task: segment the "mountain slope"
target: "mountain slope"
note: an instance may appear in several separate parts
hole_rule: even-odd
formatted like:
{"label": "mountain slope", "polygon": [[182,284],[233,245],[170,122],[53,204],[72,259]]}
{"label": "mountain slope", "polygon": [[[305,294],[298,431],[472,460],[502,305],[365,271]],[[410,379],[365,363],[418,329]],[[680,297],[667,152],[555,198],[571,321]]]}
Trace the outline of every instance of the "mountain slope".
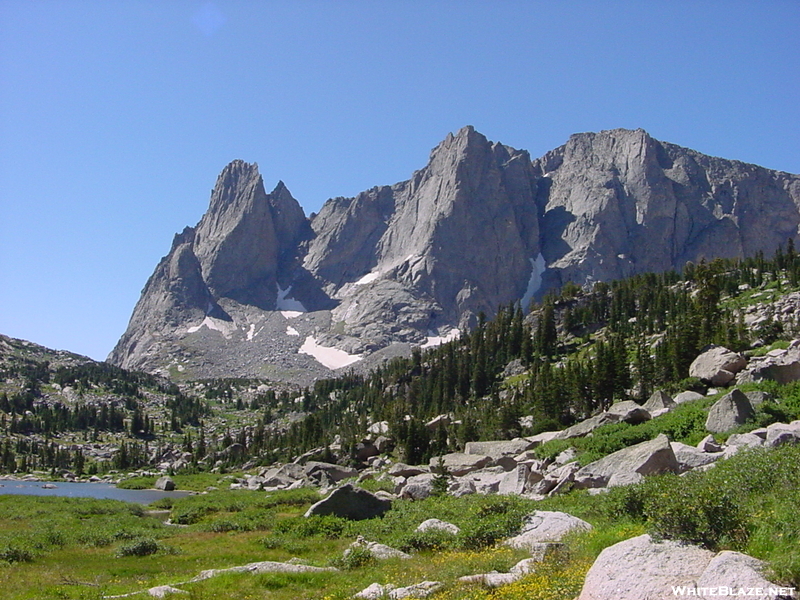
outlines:
{"label": "mountain slope", "polygon": [[532,162],[527,152],[492,142],[468,126],[435,147],[426,166],[405,182],[370,189],[352,198],[332,198],[309,220],[282,182],[268,195],[256,166],[236,160],[225,168],[212,193],[210,207],[197,226],[180,234],[149,280],[126,331],[109,359],[117,365],[183,377],[258,376],[306,383],[344,366],[365,369],[396,353],[408,353],[411,345],[431,344],[476,324],[481,311],[491,317],[500,305],[520,301],[526,305],[536,295],[570,281],[583,285],[649,271],[681,269],[687,260],[768,253],[797,235],[800,218],[800,177],[734,161],[715,158],[653,139],[644,131],[617,130],[573,135],[565,145]]}

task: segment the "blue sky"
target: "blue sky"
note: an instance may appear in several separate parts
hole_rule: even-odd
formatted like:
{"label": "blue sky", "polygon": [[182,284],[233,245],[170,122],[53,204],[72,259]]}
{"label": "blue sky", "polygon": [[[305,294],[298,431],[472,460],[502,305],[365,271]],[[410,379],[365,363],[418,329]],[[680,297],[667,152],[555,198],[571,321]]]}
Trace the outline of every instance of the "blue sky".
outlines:
{"label": "blue sky", "polygon": [[310,214],[331,196],[350,196],[370,187],[402,181],[426,163],[430,150],[450,132],[470,123],[490,139],[530,151],[534,158],[564,143],[571,133],[621,127],[646,129],[657,138],[710,154],[800,173],[800,4],[797,0],[735,1],[525,1],[185,0],[0,0],[0,333],[103,359],[123,332],[143,286],[177,231],[201,219],[218,172],[236,157],[259,164],[268,192],[280,178]]}

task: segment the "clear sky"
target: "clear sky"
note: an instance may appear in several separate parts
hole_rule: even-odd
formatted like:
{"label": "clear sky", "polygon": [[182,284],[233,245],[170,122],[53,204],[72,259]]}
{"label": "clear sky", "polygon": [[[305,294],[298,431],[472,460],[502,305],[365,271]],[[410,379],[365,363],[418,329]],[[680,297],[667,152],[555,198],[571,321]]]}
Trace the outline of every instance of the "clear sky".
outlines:
{"label": "clear sky", "polygon": [[426,163],[430,150],[452,131],[470,123],[491,140],[526,149],[534,158],[564,143],[571,133],[620,127],[645,129],[655,137],[703,152],[799,174],[800,170],[800,0],[671,0],[588,1],[438,0],[249,0],[0,0],[0,333],[104,359],[124,330],[143,286],[177,231],[200,220],[219,171],[234,158],[258,163],[268,191],[281,179],[309,214],[332,196],[352,196],[369,187],[402,181]]}

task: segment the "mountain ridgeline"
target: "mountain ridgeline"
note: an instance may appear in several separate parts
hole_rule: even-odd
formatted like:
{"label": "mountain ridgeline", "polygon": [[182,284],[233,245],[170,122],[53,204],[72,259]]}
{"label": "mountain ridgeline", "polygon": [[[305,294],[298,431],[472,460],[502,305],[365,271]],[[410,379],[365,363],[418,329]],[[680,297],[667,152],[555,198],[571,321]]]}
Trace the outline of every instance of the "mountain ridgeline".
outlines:
{"label": "mountain ridgeline", "polygon": [[257,377],[308,384],[343,367],[365,372],[395,355],[409,355],[414,346],[431,346],[478,326],[481,313],[492,318],[501,306],[522,305],[570,282],[582,286],[648,272],[680,271],[686,262],[771,254],[789,239],[797,241],[800,221],[800,176],[710,156],[653,139],[644,131],[615,130],[574,135],[562,146],[533,161],[527,152],[489,141],[469,126],[434,147],[427,165],[405,182],[370,189],[352,198],[333,198],[309,219],[283,183],[267,194],[257,166],[236,160],[223,170],[212,193],[209,209],[197,225],[179,234],[145,286],[128,327],[108,359],[114,364],[188,380],[212,377]]}

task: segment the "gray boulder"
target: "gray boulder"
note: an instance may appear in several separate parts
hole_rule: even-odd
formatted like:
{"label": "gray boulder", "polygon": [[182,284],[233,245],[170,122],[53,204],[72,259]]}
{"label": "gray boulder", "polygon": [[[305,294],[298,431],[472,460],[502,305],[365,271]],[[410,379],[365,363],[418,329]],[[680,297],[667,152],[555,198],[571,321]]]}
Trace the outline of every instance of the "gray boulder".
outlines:
{"label": "gray boulder", "polygon": [[602,551],[587,574],[578,600],[671,600],[683,596],[700,597],[713,595],[719,597],[747,596],[749,590],[761,589],[757,597],[778,600],[793,598],[790,588],[783,588],[765,579],[761,573],[763,563],[749,556],[736,552],[724,551],[717,554],[701,548],[672,541],[654,542],[649,535],[641,535],[610,546]]}
{"label": "gray boulder", "polygon": [[766,566],[763,562],[748,555],[732,551],[722,551],[711,560],[697,582],[697,588],[726,588],[738,591],[739,589],[750,590],[763,590],[757,597],[775,600],[780,599],[790,599],[794,597],[790,588],[783,588],[765,579],[762,572]]}
{"label": "gray boulder", "polygon": [[611,423],[618,423],[621,419],[619,414],[604,412],[584,420],[556,433],[557,434],[549,439],[571,439],[577,437],[583,437],[589,434],[599,427]]}
{"label": "gray boulder", "polygon": [[549,470],[543,475],[531,470],[525,490],[526,495],[537,497],[545,495],[558,493],[558,491],[566,491],[571,485],[574,480],[575,473],[581,468],[576,462],[572,462]]}
{"label": "gray boulder", "polygon": [[361,520],[381,516],[391,509],[392,504],[391,500],[380,498],[365,490],[355,487],[351,484],[345,484],[332,492],[324,499],[312,505],[303,516],[308,517],[315,515],[332,515],[354,520]]}
{"label": "gray boulder", "polygon": [[448,494],[456,498],[477,493],[474,481],[464,478],[457,478],[451,482],[448,488]]}
{"label": "gray boulder", "polygon": [[711,408],[705,424],[705,428],[712,433],[723,433],[743,424],[755,416],[755,411],[748,398],[739,389],[735,389],[719,399]]}
{"label": "gray boulder", "polygon": [[421,500],[431,495],[434,491],[433,482],[436,474],[428,473],[421,474],[412,476],[408,478],[399,492],[402,498],[416,500]]}
{"label": "gray boulder", "polygon": [[388,471],[388,475],[395,477],[410,477],[430,472],[430,468],[426,466],[412,466],[402,463],[395,463]]}
{"label": "gray boulder", "polygon": [[678,442],[671,442],[670,444],[675,455],[679,468],[678,472],[681,473],[710,464],[722,457],[722,452],[709,453],[695,447]]}
{"label": "gray boulder", "polygon": [[775,447],[785,444],[795,444],[800,443],[800,422],[796,421],[792,424],[775,423],[767,426],[766,446]]}
{"label": "gray boulder", "polygon": [[327,481],[335,483],[348,478],[352,478],[358,476],[358,471],[353,468],[330,463],[315,461],[308,461],[305,465],[305,475],[310,480],[321,484]]}
{"label": "gray boulder", "polygon": [[605,548],[596,559],[586,576],[579,600],[674,600],[673,586],[695,587],[695,582],[699,579],[714,556],[711,551],[670,541],[654,542],[649,535],[641,535]]}
{"label": "gray boulder", "polygon": [[657,411],[668,410],[675,408],[677,404],[670,395],[661,390],[656,390],[642,407],[651,414]]}
{"label": "gray boulder", "polygon": [[158,478],[154,485],[155,489],[165,491],[172,491],[176,489],[176,486],[172,478],[168,476],[163,476]]}
{"label": "gray boulder", "polygon": [[151,597],[156,598],[165,598],[171,595],[180,594],[188,594],[188,592],[168,585],[163,585],[154,587],[148,589],[147,592]]}
{"label": "gray boulder", "polygon": [[577,488],[593,488],[610,486],[625,485],[638,482],[644,476],[668,472],[677,473],[680,468],[667,436],[662,433],[652,440],[644,442],[622,449],[585,466],[575,474],[573,485]]}
{"label": "gray boulder", "polygon": [[357,540],[350,545],[345,551],[343,556],[346,558],[355,550],[360,549],[366,550],[375,560],[386,560],[398,558],[401,559],[410,559],[411,555],[386,545],[375,542],[371,542],[359,536]]}
{"label": "gray boulder", "polygon": [[713,435],[709,434],[698,443],[697,448],[702,451],[708,453],[717,453],[723,451],[723,446],[714,439]]}
{"label": "gray boulder", "polygon": [[568,533],[573,530],[588,531],[592,529],[591,524],[566,513],[555,511],[536,511],[526,517],[520,534],[506,540],[504,544],[516,549],[528,550],[532,552],[541,550],[540,542],[558,542]]}
{"label": "gray boulder", "polygon": [[504,457],[510,456],[513,457],[534,447],[536,443],[524,438],[516,438],[511,440],[503,441],[469,442],[466,443],[464,453],[472,455],[488,456],[496,461]]}
{"label": "gray boulder", "polygon": [[727,384],[735,378],[736,374],[747,366],[747,360],[741,355],[721,346],[711,345],[706,347],[698,357],[690,364],[689,374],[715,386],[722,386]]}
{"label": "gray boulder", "polygon": [[453,453],[431,458],[429,465],[432,470],[437,469],[440,465],[440,459],[442,464],[449,474],[458,477],[491,465],[493,461],[491,457],[462,453]]}
{"label": "gray boulder", "polygon": [[456,535],[460,532],[460,528],[454,524],[434,518],[432,518],[424,521],[418,525],[415,531],[420,532],[425,532],[435,530],[440,530]]}
{"label": "gray boulder", "polygon": [[705,396],[697,392],[691,391],[685,391],[676,395],[672,400],[678,405],[687,402],[703,399]]}
{"label": "gray boulder", "polygon": [[638,424],[650,420],[651,416],[648,410],[635,402],[629,400],[615,403],[605,412],[609,415],[613,415],[618,416],[620,421],[632,424]]}
{"label": "gray boulder", "polygon": [[752,359],[746,370],[740,373],[737,379],[739,383],[757,382],[767,380],[773,380],[781,384],[785,384],[800,379],[800,346],[795,340],[788,349],[770,352],[767,356]]}

